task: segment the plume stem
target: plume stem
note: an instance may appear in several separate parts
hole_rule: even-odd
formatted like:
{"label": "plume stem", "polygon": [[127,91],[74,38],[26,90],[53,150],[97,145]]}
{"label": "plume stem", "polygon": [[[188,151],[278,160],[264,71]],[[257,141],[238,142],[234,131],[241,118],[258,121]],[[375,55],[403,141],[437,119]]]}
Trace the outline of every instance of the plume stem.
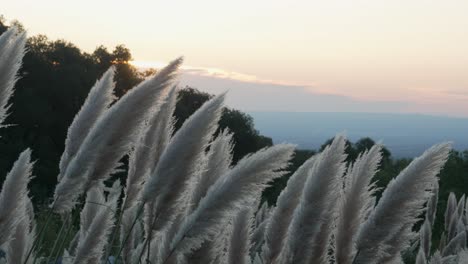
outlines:
{"label": "plume stem", "polygon": [[53,263],[59,263],[59,257],[61,256],[65,246],[65,242],[68,237],[73,229],[73,223],[77,218],[78,215],[79,217],[79,213],[76,211],[75,211],[68,224],[68,228],[63,238],[62,237],[62,241],[59,245],[59,246],[55,259]]}
{"label": "plume stem", "polygon": [[[44,224],[40,230],[31,247],[28,252],[24,261],[23,264],[27,264],[30,257],[32,253],[41,242],[42,244],[42,239],[43,241],[45,231],[49,223],[51,218],[54,211],[55,204],[55,200],[50,207],[49,207],[45,223]],[[37,259],[34,259],[34,264],[36,260]]]}
{"label": "plume stem", "polygon": [[54,254],[57,248],[58,244],[59,241],[61,240],[63,232],[64,232],[66,224],[68,224],[70,220],[71,216],[68,213],[62,224],[58,234],[55,240],[51,251],[47,260],[47,263],[50,263],[51,257],[55,255]]}
{"label": "plume stem", "polygon": [[130,227],[130,228],[125,236],[123,241],[122,241],[117,253],[116,256],[115,264],[118,264],[119,260],[119,258],[123,250],[125,245],[130,237],[131,233],[139,218],[143,212],[144,207],[145,203],[142,203],[139,207],[137,211],[136,216]]}

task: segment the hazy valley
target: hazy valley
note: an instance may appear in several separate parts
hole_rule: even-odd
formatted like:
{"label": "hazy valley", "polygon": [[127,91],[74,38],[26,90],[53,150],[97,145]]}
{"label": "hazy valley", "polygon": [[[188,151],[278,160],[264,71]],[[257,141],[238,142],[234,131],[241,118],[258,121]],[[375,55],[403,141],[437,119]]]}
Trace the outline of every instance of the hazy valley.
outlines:
{"label": "hazy valley", "polygon": [[438,142],[447,141],[454,141],[454,148],[458,150],[468,149],[468,119],[411,114],[354,113],[330,113],[308,112],[250,112],[249,114],[253,117],[256,128],[263,134],[271,137],[275,143],[286,142],[297,144],[299,148],[312,149],[318,149],[326,140],[331,138],[338,132],[345,132],[348,138],[352,141],[368,136],[376,141],[382,141],[395,157],[414,157],[420,154],[430,146]]}

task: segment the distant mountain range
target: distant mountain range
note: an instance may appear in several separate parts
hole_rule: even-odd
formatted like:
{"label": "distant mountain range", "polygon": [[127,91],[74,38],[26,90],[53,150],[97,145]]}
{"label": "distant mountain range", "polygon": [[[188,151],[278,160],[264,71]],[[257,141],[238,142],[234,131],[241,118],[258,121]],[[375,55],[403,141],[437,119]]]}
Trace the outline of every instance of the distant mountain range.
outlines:
{"label": "distant mountain range", "polygon": [[262,134],[273,138],[274,143],[286,142],[298,144],[299,149],[317,149],[328,139],[341,132],[345,132],[349,139],[353,142],[363,137],[369,137],[377,141],[382,141],[395,157],[415,157],[432,145],[444,141],[453,141],[455,150],[463,150],[468,149],[468,118],[457,118],[410,114],[350,113],[291,112],[248,112],[254,119],[255,126]]}

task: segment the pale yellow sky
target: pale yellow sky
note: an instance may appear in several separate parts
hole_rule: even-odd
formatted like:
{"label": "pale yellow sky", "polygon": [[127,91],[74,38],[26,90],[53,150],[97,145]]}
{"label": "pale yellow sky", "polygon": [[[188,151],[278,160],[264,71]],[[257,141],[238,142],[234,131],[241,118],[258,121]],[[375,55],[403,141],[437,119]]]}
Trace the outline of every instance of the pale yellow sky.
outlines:
{"label": "pale yellow sky", "polygon": [[[137,61],[168,61],[181,55],[185,56],[187,65],[194,68],[212,68],[240,74],[231,77],[253,76],[257,80],[264,80],[275,83],[300,85],[312,93],[321,93],[346,96],[354,100],[404,103],[409,106],[401,110],[395,105],[395,112],[416,112],[468,116],[468,1],[444,0],[397,0],[261,1],[101,1],[46,1],[26,1],[16,0],[3,3],[0,13],[11,19],[19,19],[31,34],[44,33],[53,39],[62,38],[74,43],[84,50],[91,51],[100,44],[112,47],[122,42],[129,47]],[[378,111],[373,105],[369,112]]]}

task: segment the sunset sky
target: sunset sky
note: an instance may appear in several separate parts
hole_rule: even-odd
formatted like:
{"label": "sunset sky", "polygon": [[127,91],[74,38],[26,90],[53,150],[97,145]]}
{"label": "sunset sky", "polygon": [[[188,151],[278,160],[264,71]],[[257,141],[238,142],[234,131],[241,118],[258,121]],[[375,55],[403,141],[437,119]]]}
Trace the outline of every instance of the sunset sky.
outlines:
{"label": "sunset sky", "polygon": [[113,48],[117,44],[124,43],[132,52],[136,65],[155,67],[182,55],[186,58],[180,82],[214,93],[229,90],[229,105],[248,111],[309,111],[418,113],[468,117],[468,0],[414,0],[410,1],[396,0],[260,1],[102,1],[46,1],[14,1],[3,1],[0,13],[10,20],[16,19],[23,23],[30,35],[42,33],[53,39],[66,39],[89,53],[100,44]]}

